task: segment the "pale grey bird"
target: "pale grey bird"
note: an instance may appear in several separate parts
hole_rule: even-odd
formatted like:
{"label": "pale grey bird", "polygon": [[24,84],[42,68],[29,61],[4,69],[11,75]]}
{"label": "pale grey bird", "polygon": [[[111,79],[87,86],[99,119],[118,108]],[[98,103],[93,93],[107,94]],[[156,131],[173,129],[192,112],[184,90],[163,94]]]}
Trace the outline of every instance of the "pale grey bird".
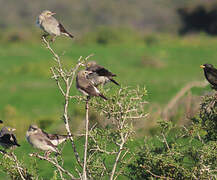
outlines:
{"label": "pale grey bird", "polygon": [[57,36],[64,35],[68,37],[73,38],[73,34],[72,36],[69,32],[68,33],[61,23],[60,23],[52,16],[57,13],[55,13],[48,10],[44,10],[38,17],[36,23],[45,33],[43,36],[45,37],[49,35],[53,36],[52,41],[54,41]]}
{"label": "pale grey bird", "polygon": [[117,83],[113,78],[113,77],[117,76],[106,69],[102,66],[98,65],[95,61],[89,61],[86,65],[86,70],[88,71],[92,71],[92,73],[91,73],[87,76],[95,86],[97,86],[101,84],[104,85],[109,82],[113,82],[114,84],[119,85],[119,83]]}
{"label": "pale grey bird", "polygon": [[26,138],[29,143],[34,147],[41,150],[46,151],[50,151],[55,152],[58,154],[60,154],[58,148],[57,150],[57,145],[58,145],[67,139],[67,137],[65,136],[54,134],[49,134],[45,132],[41,129],[39,128],[35,125],[30,125],[30,126],[26,134]]}
{"label": "pale grey bird", "polygon": [[19,147],[20,146],[17,141],[16,136],[15,138],[14,131],[16,130],[15,128],[7,127],[3,127],[0,132],[0,144],[3,148],[8,149],[12,149],[16,147],[17,146]]}
{"label": "pale grey bird", "polygon": [[104,99],[105,100],[107,100],[107,98],[101,93],[100,92],[87,77],[90,73],[93,73],[90,71],[82,70],[78,72],[76,79],[76,86],[79,91],[85,95],[89,97],[92,96],[98,96]]}

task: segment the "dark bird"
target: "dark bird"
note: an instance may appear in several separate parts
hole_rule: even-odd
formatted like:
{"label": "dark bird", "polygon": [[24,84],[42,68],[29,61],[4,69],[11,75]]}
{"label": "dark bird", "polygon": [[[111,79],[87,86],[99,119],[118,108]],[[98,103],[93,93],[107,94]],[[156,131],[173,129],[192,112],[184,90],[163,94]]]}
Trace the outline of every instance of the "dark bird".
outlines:
{"label": "dark bird", "polygon": [[49,35],[53,36],[52,41],[54,41],[57,36],[64,35],[68,37],[73,38],[73,34],[72,36],[69,32],[68,33],[61,23],[60,23],[52,16],[57,13],[55,13],[48,10],[44,10],[38,17],[36,23],[45,33],[43,36],[45,37]]}
{"label": "dark bird", "polygon": [[217,90],[217,69],[215,68],[214,67],[212,64],[204,64],[199,67],[203,68],[204,72],[204,74],[209,83],[211,84],[213,89]]}
{"label": "dark bird", "polygon": [[109,71],[102,66],[98,65],[95,61],[89,61],[86,65],[86,69],[87,71],[91,71],[93,72],[88,75],[88,79],[90,79],[95,86],[97,86],[101,84],[104,85],[109,82],[113,82],[114,84],[119,85],[119,83],[118,83],[112,78],[116,76],[116,74],[114,74]]}
{"label": "dark bird", "polygon": [[89,97],[90,96],[98,96],[104,99],[105,100],[107,100],[107,98],[101,93],[100,92],[94,85],[87,77],[90,73],[93,73],[90,71],[82,70],[78,72],[76,79],[76,87],[80,92]]}
{"label": "dark bird", "polygon": [[17,145],[18,147],[21,145],[19,145],[15,136],[13,133],[16,129],[15,128],[7,127],[3,127],[0,132],[0,144],[3,148],[7,149],[11,149],[16,147]]}

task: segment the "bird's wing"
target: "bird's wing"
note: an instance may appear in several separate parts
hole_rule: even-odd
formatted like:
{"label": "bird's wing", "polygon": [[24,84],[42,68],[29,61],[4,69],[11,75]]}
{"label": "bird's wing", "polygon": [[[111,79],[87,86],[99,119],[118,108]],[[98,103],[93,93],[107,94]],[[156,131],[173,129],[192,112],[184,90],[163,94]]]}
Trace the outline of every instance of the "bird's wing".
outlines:
{"label": "bird's wing", "polygon": [[16,137],[12,134],[7,134],[3,135],[0,139],[1,142],[7,144],[15,145],[20,146],[17,142]]}
{"label": "bird's wing", "polygon": [[90,80],[86,79],[82,79],[80,82],[80,86],[81,85],[79,88],[86,92],[88,94],[94,96],[96,96],[100,93],[98,89],[92,84]]}
{"label": "bird's wing", "polygon": [[62,24],[60,22],[58,26],[60,28],[60,32],[66,35],[67,36],[71,37],[71,38],[75,37],[68,32],[66,30]]}
{"label": "bird's wing", "polygon": [[212,69],[210,72],[212,75],[216,77],[217,80],[217,69]]}
{"label": "bird's wing", "polygon": [[98,65],[96,66],[95,67],[94,72],[96,72],[99,76],[103,76],[112,77],[116,76],[116,75],[112,73],[103,67]]}
{"label": "bird's wing", "polygon": [[51,140],[53,140],[64,139],[68,137],[67,135],[63,135],[53,134],[47,134],[48,138]]}

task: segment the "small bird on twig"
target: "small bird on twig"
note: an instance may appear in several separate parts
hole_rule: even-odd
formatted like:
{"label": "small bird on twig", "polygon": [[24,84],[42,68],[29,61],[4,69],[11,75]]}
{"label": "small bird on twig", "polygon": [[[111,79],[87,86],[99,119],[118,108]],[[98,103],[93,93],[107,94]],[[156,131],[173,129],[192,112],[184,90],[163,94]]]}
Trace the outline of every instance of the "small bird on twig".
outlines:
{"label": "small bird on twig", "polygon": [[94,85],[87,77],[90,73],[93,73],[90,71],[82,70],[78,72],[76,79],[76,86],[79,91],[85,95],[89,97],[90,96],[98,96],[104,99],[105,100],[107,100],[107,98],[101,93],[100,92]]}
{"label": "small bird on twig", "polygon": [[43,36],[43,37],[47,37],[49,35],[53,36],[52,41],[54,41],[57,36],[64,35],[68,37],[73,38],[73,34],[72,36],[69,32],[68,33],[61,23],[60,23],[52,16],[57,13],[55,13],[48,10],[44,10],[38,17],[36,23],[45,33]]}
{"label": "small bird on twig", "polygon": [[109,71],[102,66],[98,65],[95,61],[89,61],[86,65],[86,69],[87,71],[91,71],[93,72],[89,74],[87,78],[91,80],[92,83],[96,86],[100,85],[100,84],[104,85],[109,82],[113,82],[114,84],[119,85],[119,83],[118,83],[112,78],[116,76],[116,74],[114,74]]}
{"label": "small bird on twig", "polygon": [[211,87],[217,91],[217,69],[215,68],[214,67],[212,64],[204,64],[200,66],[200,67],[204,69],[204,74],[209,83],[213,86]]}
{"label": "small bird on twig", "polygon": [[21,145],[19,145],[15,136],[13,132],[17,129],[9,127],[3,127],[0,132],[0,144],[3,148],[8,149],[12,149],[16,147],[17,145],[18,147]]}
{"label": "small bird on twig", "polygon": [[70,137],[66,135],[50,134],[47,133],[35,125],[30,125],[30,126],[26,134],[26,138],[29,143],[34,147],[41,150],[46,151],[52,151],[58,153],[56,154],[60,154],[57,148],[58,145],[65,141]]}

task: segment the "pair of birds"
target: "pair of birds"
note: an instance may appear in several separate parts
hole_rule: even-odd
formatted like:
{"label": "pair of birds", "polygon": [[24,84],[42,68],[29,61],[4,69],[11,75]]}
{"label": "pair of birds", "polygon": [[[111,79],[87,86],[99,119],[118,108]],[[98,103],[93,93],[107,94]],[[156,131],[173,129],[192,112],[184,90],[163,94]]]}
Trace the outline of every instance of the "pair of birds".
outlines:
{"label": "pair of birds", "polygon": [[212,88],[216,90],[217,92],[217,69],[215,68],[214,67],[212,64],[204,64],[199,67],[203,68],[205,77],[206,77],[207,81],[211,84]]}
{"label": "pair of birds", "polygon": [[89,61],[86,65],[86,69],[84,70],[79,71],[76,78],[76,86],[79,91],[83,94],[89,97],[92,96],[97,96],[102,98],[105,100],[107,100],[107,98],[96,88],[100,85],[104,85],[109,82],[113,82],[114,84],[119,85],[113,78],[114,77],[117,75],[110,72],[110,71],[106,69],[102,66],[98,65],[95,61]]}
{"label": "pair of birds", "polygon": [[[48,152],[54,152],[58,154],[60,154],[59,150],[58,150],[57,146],[67,140],[70,136],[66,135],[51,134],[47,133],[35,125],[30,125],[30,126],[27,132],[26,133],[26,138],[29,143],[34,147],[41,150]],[[16,129],[15,128],[7,127],[3,127],[0,132],[0,145],[5,149],[13,149],[20,146],[18,143],[16,138],[14,132]],[[1,121],[0,121],[1,124],[3,122]]]}

